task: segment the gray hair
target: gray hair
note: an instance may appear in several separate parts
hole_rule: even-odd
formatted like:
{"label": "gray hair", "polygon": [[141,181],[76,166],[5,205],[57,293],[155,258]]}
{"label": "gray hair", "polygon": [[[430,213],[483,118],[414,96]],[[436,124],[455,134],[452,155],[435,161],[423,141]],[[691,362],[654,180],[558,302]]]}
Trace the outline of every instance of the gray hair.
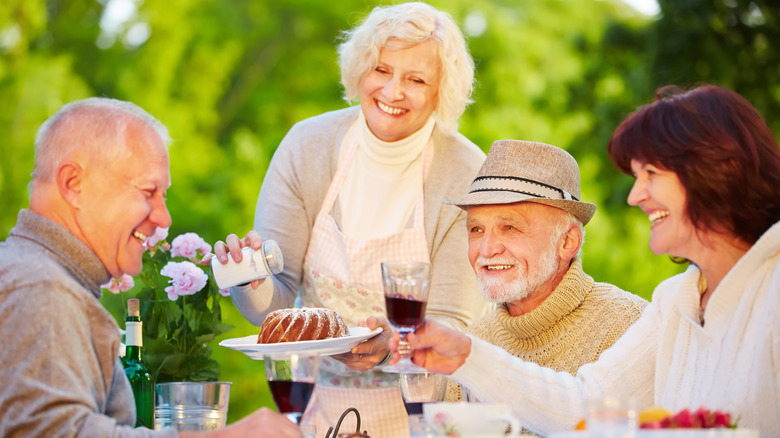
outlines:
{"label": "gray hair", "polygon": [[438,43],[437,53],[441,66],[439,100],[436,109],[436,118],[444,129],[450,132],[457,132],[457,122],[468,104],[472,102],[470,98],[473,88],[475,66],[462,33],[450,15],[422,2],[413,2],[389,6],[377,6],[358,27],[343,33],[343,41],[338,47],[341,81],[345,89],[345,100],[352,101],[357,98],[359,83],[363,76],[378,65],[379,53],[387,44],[390,39],[399,39],[401,48],[410,47],[432,39]]}
{"label": "gray hair", "polygon": [[33,181],[38,180],[48,182],[53,181],[58,166],[75,151],[84,150],[96,165],[107,165],[112,161],[121,157],[121,153],[125,150],[125,133],[128,125],[134,120],[139,120],[153,129],[166,146],[171,142],[167,128],[149,113],[133,103],[109,98],[92,97],[87,99],[71,102],[62,107],[40,127],[35,142],[35,164],[31,176]]}

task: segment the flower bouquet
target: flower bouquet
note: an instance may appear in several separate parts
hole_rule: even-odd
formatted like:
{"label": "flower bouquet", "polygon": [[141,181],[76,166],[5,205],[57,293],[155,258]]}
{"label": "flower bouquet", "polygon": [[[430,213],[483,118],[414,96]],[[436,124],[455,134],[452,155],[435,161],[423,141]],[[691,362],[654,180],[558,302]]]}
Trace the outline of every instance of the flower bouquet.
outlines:
{"label": "flower bouquet", "polygon": [[112,293],[122,296],[122,315],[117,308],[112,312],[122,328],[127,311],[126,304],[128,298],[138,298],[141,304],[140,315],[143,325],[143,359],[153,374],[157,383],[181,381],[197,382],[219,380],[219,362],[210,358],[212,351],[209,345],[215,338],[231,329],[230,325],[223,324],[220,300],[229,293],[217,287],[208,268],[200,265],[201,259],[211,251],[211,246],[195,233],[186,233],[178,236],[169,244],[166,240],[169,230],[160,228],[146,242],[147,250],[144,254],[142,272],[133,278],[127,274],[102,286]]}

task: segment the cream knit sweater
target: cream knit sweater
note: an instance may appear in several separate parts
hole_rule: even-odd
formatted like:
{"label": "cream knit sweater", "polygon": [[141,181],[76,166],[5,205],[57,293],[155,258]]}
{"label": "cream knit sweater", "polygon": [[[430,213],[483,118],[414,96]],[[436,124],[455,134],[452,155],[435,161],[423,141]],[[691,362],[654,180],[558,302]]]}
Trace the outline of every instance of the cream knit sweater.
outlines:
{"label": "cream knit sweater", "polygon": [[698,267],[692,266],[685,272],[664,281],[655,290],[652,301],[638,321],[609,349],[594,362],[581,367],[576,377],[521,360],[492,345],[473,338],[470,356],[451,378],[468,386],[479,399],[508,403],[525,426],[534,431],[546,434],[569,430],[584,413],[584,400],[606,394],[622,399],[635,398],[640,409],[654,404],[672,411],[703,406],[728,411],[739,420],[739,426],[758,429],[762,437],[780,437],[780,319],[777,315],[780,304],[780,223],[775,223],[753,246],[728,273],[714,291],[707,306],[704,327],[698,321]]}

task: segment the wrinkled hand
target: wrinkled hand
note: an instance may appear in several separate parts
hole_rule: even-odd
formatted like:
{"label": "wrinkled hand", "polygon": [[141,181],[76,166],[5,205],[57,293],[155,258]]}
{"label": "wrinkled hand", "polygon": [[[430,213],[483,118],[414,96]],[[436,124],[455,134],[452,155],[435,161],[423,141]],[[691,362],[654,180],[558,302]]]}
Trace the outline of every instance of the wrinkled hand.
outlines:
{"label": "wrinkled hand", "polygon": [[299,427],[284,416],[269,409],[264,407],[237,422],[217,431],[203,433],[191,432],[180,432],[180,438],[187,438],[203,437],[238,438],[250,436],[264,438],[276,437],[291,438],[298,438],[302,437]]}
{"label": "wrinkled hand", "polygon": [[[220,263],[224,264],[228,263],[228,254],[237,263],[242,261],[243,257],[241,249],[248,246],[258,251],[262,246],[262,240],[258,232],[254,230],[250,230],[244,238],[239,239],[236,234],[230,234],[226,237],[225,242],[220,241],[214,242],[214,254],[208,254],[202,259],[201,264],[205,266],[209,265],[213,257],[216,257]],[[257,288],[266,279],[261,279],[250,282],[253,288]]]}
{"label": "wrinkled hand", "polygon": [[385,360],[390,352],[389,347],[389,343],[392,336],[392,332],[386,319],[382,317],[375,317],[371,316],[366,320],[366,324],[369,329],[373,330],[379,327],[384,328],[382,332],[372,338],[357,345],[348,353],[333,356],[333,358],[338,360],[353,369],[361,371],[370,370]]}
{"label": "wrinkled hand", "polygon": [[[434,321],[426,319],[425,323],[414,332],[409,334],[406,339],[413,349],[412,362],[418,366],[437,373],[449,375],[456,371],[465,361],[471,351],[471,339],[464,334],[448,328]],[[400,356],[397,350],[400,337],[396,332],[390,342],[390,348],[393,353],[393,358],[390,363],[394,364],[400,360]]]}

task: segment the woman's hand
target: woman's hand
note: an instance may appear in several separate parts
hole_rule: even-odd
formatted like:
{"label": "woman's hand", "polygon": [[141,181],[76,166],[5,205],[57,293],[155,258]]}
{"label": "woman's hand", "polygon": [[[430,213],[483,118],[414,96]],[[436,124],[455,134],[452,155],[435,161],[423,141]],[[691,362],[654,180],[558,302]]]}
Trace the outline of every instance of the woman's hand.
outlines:
{"label": "woman's hand", "polygon": [[[214,254],[208,254],[202,259],[201,264],[205,266],[209,265],[213,257],[216,257],[221,264],[228,264],[228,254],[235,262],[239,263],[243,260],[242,248],[246,247],[250,247],[255,250],[261,249],[262,245],[262,240],[258,232],[254,230],[250,230],[244,238],[239,239],[236,234],[230,234],[226,237],[225,242],[220,241],[214,242]],[[252,288],[257,288],[266,279],[255,280],[251,282]]]}
{"label": "woman's hand", "polygon": [[368,340],[357,345],[348,353],[332,356],[336,359],[353,369],[361,371],[366,371],[375,367],[386,360],[390,354],[389,343],[392,336],[392,332],[386,319],[382,317],[375,317],[371,316],[366,320],[366,324],[369,329],[373,330],[380,326],[384,330],[379,334]]}
{"label": "woman's hand", "polygon": [[[423,326],[408,335],[406,339],[414,350],[412,358],[413,363],[430,371],[448,375],[453,373],[463,364],[470,353],[471,347],[471,339],[462,333],[445,327],[433,320],[426,320]],[[390,342],[390,347],[393,354],[392,365],[401,358],[397,351],[399,337],[396,332]]]}

